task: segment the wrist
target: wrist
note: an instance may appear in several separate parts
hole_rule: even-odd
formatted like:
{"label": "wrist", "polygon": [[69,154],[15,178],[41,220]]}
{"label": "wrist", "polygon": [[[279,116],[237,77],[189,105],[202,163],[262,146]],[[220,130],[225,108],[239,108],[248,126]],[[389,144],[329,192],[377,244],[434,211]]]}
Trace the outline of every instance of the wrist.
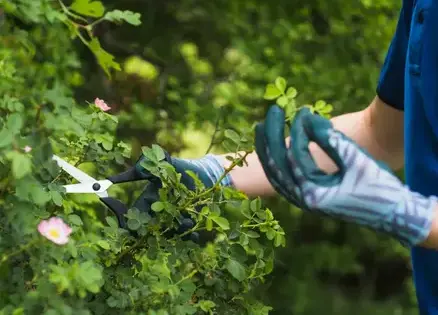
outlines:
{"label": "wrist", "polygon": [[221,186],[233,187],[234,185],[231,175],[229,173],[225,174],[226,171],[225,166],[226,160],[223,156],[211,154],[208,154],[199,160],[202,164],[207,173],[213,182],[214,183],[220,181]]}
{"label": "wrist", "polygon": [[[426,197],[418,193],[413,192],[406,188],[407,191],[401,198],[394,214],[387,218],[386,223],[393,226],[393,228],[403,243],[409,246],[423,246],[423,242],[431,243],[430,237],[434,225],[438,226],[436,219],[436,215],[438,208],[438,199],[434,196]],[[435,237],[434,243],[438,243],[438,239]],[[434,234],[438,234],[438,232],[434,230]]]}
{"label": "wrist", "polygon": [[184,171],[188,170],[192,171],[196,174],[206,187],[211,187],[219,181],[219,185],[224,186],[229,186],[233,187],[233,183],[230,174],[225,175],[225,169],[224,165],[225,163],[223,157],[212,154],[208,154],[203,157],[198,159],[192,159],[172,158],[172,163],[179,172],[183,173],[183,178],[187,180],[184,181],[191,181],[185,173]]}
{"label": "wrist", "polygon": [[434,203],[434,205],[429,213],[428,220],[427,220],[429,224],[423,235],[423,237],[419,240],[417,245],[419,246],[438,250],[438,203]]}

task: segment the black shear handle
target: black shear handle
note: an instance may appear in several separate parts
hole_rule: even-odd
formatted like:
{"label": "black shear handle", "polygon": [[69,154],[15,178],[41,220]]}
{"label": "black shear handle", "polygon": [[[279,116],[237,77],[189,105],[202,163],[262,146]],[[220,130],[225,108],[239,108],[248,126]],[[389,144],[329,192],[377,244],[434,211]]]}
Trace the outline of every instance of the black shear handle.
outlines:
{"label": "black shear handle", "polygon": [[147,176],[147,175],[140,173],[137,169],[135,165],[127,170],[121,173],[108,177],[108,180],[115,184],[129,182],[143,180],[150,179],[152,175]]}
{"label": "black shear handle", "polygon": [[126,226],[126,221],[124,216],[128,211],[128,210],[127,206],[120,201],[116,199],[109,197],[103,197],[99,199],[114,213],[117,218],[119,225],[119,227],[126,229],[127,225]]}

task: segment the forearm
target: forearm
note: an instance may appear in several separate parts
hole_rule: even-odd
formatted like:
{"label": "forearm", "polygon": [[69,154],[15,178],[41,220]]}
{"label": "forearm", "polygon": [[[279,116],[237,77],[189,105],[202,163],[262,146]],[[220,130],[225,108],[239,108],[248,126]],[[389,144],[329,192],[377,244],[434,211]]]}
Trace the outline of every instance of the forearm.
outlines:
{"label": "forearm", "polygon": [[[402,133],[402,114],[389,107],[376,98],[369,107],[361,111],[342,115],[335,117],[331,120],[335,128],[354,140],[358,145],[366,149],[374,158],[384,161],[394,169],[399,169],[403,164],[403,140],[400,136]],[[250,196],[270,196],[275,194],[275,191],[269,182],[264,172],[256,153],[254,152],[247,157],[247,165],[240,167],[235,167],[230,174],[235,187]],[[322,149],[314,143],[310,143],[310,150],[317,165],[323,170],[328,173],[332,173],[336,171],[337,167],[334,163]],[[226,159],[222,159],[225,167],[229,166],[230,162]],[[380,128],[381,125],[386,125],[388,128]],[[286,141],[289,146],[289,137]],[[392,132],[396,133],[393,135],[389,134]]]}

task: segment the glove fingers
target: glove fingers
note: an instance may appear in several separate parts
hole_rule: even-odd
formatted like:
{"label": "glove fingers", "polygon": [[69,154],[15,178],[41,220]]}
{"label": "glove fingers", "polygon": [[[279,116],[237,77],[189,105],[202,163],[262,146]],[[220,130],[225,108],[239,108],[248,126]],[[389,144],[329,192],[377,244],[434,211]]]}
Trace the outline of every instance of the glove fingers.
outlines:
{"label": "glove fingers", "polygon": [[[332,185],[340,182],[342,173],[345,167],[343,162],[337,150],[329,142],[330,131],[332,131],[332,123],[328,120],[320,116],[312,114],[309,109],[305,108],[298,112],[291,126],[290,131],[292,141],[288,152],[289,160],[293,159],[297,166],[292,172],[299,176],[297,169],[301,170],[303,176],[307,179],[321,184]],[[316,164],[310,152],[309,147],[310,140],[316,142],[332,160],[336,163],[340,170],[333,174],[328,174],[321,170]]]}
{"label": "glove fingers", "polygon": [[298,201],[294,199],[292,193],[286,190],[287,186],[278,176],[278,170],[275,169],[275,161],[271,158],[272,154],[266,141],[265,134],[265,123],[259,123],[255,129],[255,144],[256,152],[260,161],[267,178],[270,183],[276,191],[285,197],[291,202],[297,205]]}
{"label": "glove fingers", "polygon": [[274,105],[269,110],[266,117],[265,126],[265,137],[268,148],[270,152],[269,157],[273,160],[276,167],[282,174],[287,174],[286,147],[284,136],[284,128],[285,114],[283,110],[278,106]]}

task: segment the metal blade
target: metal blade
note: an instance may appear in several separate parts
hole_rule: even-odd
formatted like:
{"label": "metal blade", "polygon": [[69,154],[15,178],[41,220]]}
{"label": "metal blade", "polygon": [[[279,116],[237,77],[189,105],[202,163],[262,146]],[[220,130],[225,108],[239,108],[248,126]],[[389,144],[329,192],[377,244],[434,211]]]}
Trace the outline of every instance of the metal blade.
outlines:
{"label": "metal blade", "polygon": [[99,197],[104,198],[108,197],[108,193],[105,191],[113,184],[111,181],[107,180],[101,180],[103,181],[98,181],[87,183],[73,184],[69,185],[65,185],[63,186],[66,190],[67,193],[94,193],[99,196]]}
{"label": "metal blade", "polygon": [[70,164],[61,158],[53,154],[53,158],[63,170],[70,174],[71,176],[77,180],[82,183],[93,183],[97,182],[97,180]]}

